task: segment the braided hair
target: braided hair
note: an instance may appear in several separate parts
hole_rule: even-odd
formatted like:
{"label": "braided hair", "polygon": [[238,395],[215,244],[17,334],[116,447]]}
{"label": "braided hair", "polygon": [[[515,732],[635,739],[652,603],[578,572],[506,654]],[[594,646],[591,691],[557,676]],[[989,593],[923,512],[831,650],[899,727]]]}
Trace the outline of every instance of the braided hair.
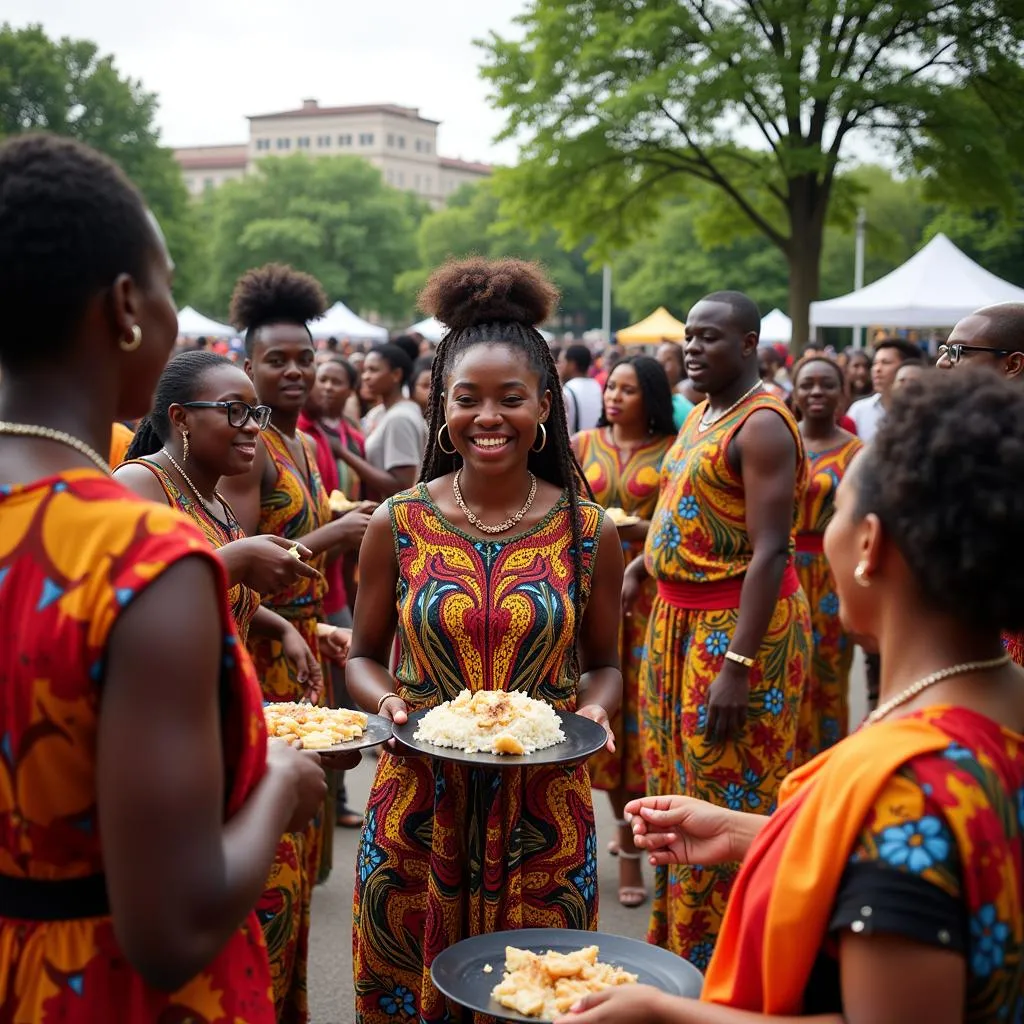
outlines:
{"label": "braided hair", "polygon": [[181,353],[170,360],[161,375],[157,384],[151,411],[139,424],[125,458],[136,459],[156,453],[166,444],[172,433],[168,412],[171,405],[182,404],[195,400],[200,391],[201,380],[209,370],[225,365],[235,367],[234,363],[223,356],[208,350],[192,350]]}
{"label": "braided hair", "polygon": [[[640,355],[622,359],[615,365],[608,378],[619,368],[625,366],[632,367],[638,380],[648,431],[655,436],[675,436],[677,432],[675,427],[672,394],[667,375],[661,364],[651,356]],[[598,427],[609,426],[603,407]]]}
{"label": "braided hair", "polygon": [[444,394],[446,383],[458,356],[479,344],[504,345],[523,353],[540,380],[540,392],[548,391],[552,402],[546,426],[547,442],[540,451],[530,451],[527,468],[537,477],[565,491],[569,502],[575,584],[573,591],[577,630],[581,619],[580,584],[583,577],[583,549],[579,506],[580,494],[594,497],[571,448],[565,405],[556,367],[547,343],[536,327],[550,316],[560,296],[538,265],[515,259],[487,260],[479,257],[449,262],[434,272],[419,298],[420,307],[448,328],[438,347],[431,370],[431,387],[428,408],[428,434],[420,480],[425,483],[455,471],[461,464],[461,456],[444,452],[438,442],[438,433],[445,422]]}

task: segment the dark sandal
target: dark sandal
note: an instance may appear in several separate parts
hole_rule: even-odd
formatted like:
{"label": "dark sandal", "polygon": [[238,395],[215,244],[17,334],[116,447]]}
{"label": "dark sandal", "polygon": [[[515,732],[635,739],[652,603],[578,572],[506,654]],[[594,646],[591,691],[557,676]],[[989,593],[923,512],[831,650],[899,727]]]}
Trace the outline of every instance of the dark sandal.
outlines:
{"label": "dark sandal", "polygon": [[364,815],[345,807],[338,809],[336,822],[338,826],[351,829],[361,828],[364,821]]}

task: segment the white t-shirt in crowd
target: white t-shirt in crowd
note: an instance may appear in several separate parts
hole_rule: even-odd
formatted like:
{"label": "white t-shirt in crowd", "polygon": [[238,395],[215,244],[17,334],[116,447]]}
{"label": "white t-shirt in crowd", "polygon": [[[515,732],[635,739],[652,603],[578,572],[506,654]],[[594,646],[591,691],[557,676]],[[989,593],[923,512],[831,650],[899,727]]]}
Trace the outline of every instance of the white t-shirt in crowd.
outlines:
{"label": "white t-shirt in crowd", "polygon": [[591,377],[578,377],[570,380],[563,386],[563,393],[566,409],[569,434],[573,435],[581,431],[596,428],[601,417],[603,405],[603,394],[600,384]]}
{"label": "white t-shirt in crowd", "polygon": [[850,406],[847,414],[856,426],[858,437],[866,444],[873,440],[886,415],[886,411],[882,405],[880,394],[875,394],[858,400]]}
{"label": "white t-shirt in crowd", "polygon": [[387,471],[400,467],[420,467],[426,440],[426,424],[418,405],[411,401],[401,400],[381,415],[373,432],[365,439],[366,460],[376,468]]}

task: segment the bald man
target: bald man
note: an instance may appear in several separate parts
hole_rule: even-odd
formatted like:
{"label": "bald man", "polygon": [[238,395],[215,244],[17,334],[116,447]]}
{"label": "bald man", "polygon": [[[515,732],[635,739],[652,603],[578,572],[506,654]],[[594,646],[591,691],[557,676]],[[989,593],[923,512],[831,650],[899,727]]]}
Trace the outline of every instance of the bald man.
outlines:
{"label": "bald man", "polygon": [[[941,351],[937,366],[947,370],[969,365],[989,368],[1024,385],[1024,303],[1005,303],[985,307],[957,322]],[[1007,651],[1018,665],[1024,666],[1024,634],[1004,634],[1004,641]]]}

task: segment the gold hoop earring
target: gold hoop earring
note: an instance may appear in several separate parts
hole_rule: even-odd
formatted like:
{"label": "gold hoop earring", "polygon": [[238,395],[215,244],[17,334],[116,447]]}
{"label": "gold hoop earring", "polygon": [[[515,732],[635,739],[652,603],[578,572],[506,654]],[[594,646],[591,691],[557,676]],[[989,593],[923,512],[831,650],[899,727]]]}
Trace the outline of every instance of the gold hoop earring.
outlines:
{"label": "gold hoop earring", "polygon": [[[449,428],[447,422],[444,422],[437,432],[437,442],[438,446],[443,453],[447,455],[453,455],[457,454],[457,449],[452,441],[453,446],[450,450],[445,448],[442,441],[442,432]],[[449,438],[451,442],[450,429],[449,431]]]}
{"label": "gold hoop earring", "polygon": [[122,339],[119,343],[121,350],[125,352],[133,352],[140,347],[142,340],[142,330],[138,323],[132,325],[131,332],[131,340],[129,341]]}
{"label": "gold hoop earring", "polygon": [[871,580],[868,574],[868,567],[866,562],[862,561],[857,566],[854,572],[854,578],[859,585],[866,588],[871,586]]}
{"label": "gold hoop earring", "polygon": [[541,442],[539,447],[536,446],[536,439],[534,445],[530,450],[535,453],[538,453],[545,448],[547,441],[547,435],[546,428],[543,422],[537,423],[541,436]]}
{"label": "gold hoop earring", "polygon": [[183,461],[188,461],[190,448],[189,441],[189,433],[187,429],[182,432],[183,454]]}

